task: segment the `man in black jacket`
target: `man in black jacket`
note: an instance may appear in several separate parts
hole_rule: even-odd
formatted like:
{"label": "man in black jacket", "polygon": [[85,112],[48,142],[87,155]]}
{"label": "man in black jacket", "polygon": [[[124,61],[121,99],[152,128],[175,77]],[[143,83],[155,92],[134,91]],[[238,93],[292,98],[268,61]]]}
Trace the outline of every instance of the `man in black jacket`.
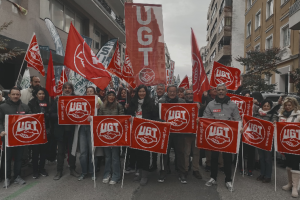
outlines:
{"label": "man in black jacket", "polygon": [[[29,107],[25,104],[21,102],[20,98],[21,96],[20,89],[16,87],[13,87],[9,92],[9,99],[4,103],[0,105],[0,135],[2,138],[3,144],[4,147],[5,143],[5,137],[2,137],[8,133],[5,132],[5,115],[19,115],[30,114],[31,112]],[[23,153],[24,146],[19,146],[17,147],[6,147],[6,153],[7,159],[6,157],[7,165],[7,178],[4,182],[3,186],[4,188],[9,186],[10,185],[11,175],[11,162],[13,157],[14,159],[14,182],[19,184],[22,185],[26,183],[20,176],[21,172],[22,157]],[[4,162],[3,164],[2,162],[2,168],[3,166]]]}
{"label": "man in black jacket", "polygon": [[[178,168],[179,176],[181,183],[187,183],[186,180],[186,174],[184,164],[184,148],[185,150],[184,143],[184,134],[176,133],[170,133],[168,147],[167,154],[163,154],[162,156],[163,158],[161,162],[161,168],[160,175],[158,181],[158,182],[163,183],[166,176],[166,171],[169,167],[168,165],[169,155],[172,141],[173,143],[174,141],[174,147],[176,159],[176,164]],[[162,97],[159,101],[158,103],[186,103],[184,99],[178,98],[177,93],[177,87],[173,85],[169,85],[167,89],[167,96]]]}

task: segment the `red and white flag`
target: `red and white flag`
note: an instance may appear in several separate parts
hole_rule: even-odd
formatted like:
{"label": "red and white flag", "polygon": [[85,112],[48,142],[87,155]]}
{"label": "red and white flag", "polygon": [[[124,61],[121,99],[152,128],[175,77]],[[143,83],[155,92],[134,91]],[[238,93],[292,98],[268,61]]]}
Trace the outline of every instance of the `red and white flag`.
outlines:
{"label": "red and white flag", "polygon": [[271,151],[272,150],[272,146],[274,131],[274,127],[272,122],[266,121],[261,119],[246,115],[244,115],[243,118],[244,130],[242,138],[243,143],[249,144],[250,145],[267,151]]}
{"label": "red and white flag", "polygon": [[143,150],[152,152],[165,154],[167,153],[167,149],[170,131],[170,123],[159,122],[140,118],[134,118],[133,121],[131,134],[131,148]]}
{"label": "red and white flag", "polygon": [[217,151],[231,153],[237,154],[239,150],[240,139],[241,135],[240,132],[241,122],[235,121],[221,120],[217,119],[199,118],[199,122],[197,132],[197,140],[196,144],[198,148],[205,149],[213,151]]}
{"label": "red and white flag", "polygon": [[134,73],[131,61],[130,60],[127,50],[127,49],[126,47],[125,55],[125,59],[123,67],[122,75],[122,79],[128,83],[133,89],[136,88],[137,84],[136,86],[135,76],[134,78]]}
{"label": "red and white flag", "polygon": [[246,97],[234,94],[228,93],[227,92],[227,96],[229,96],[232,102],[236,103],[237,106],[239,110],[241,117],[243,114],[251,116],[253,115],[253,98],[249,97]]}
{"label": "red and white flag", "polygon": [[21,146],[30,145],[43,144],[47,143],[47,138],[45,124],[44,114],[27,114],[25,115],[6,115],[5,118],[5,131],[7,134],[5,137],[5,139],[7,147]]}
{"label": "red and white flag", "polygon": [[197,124],[196,120],[198,116],[198,110],[197,103],[160,103],[159,106],[159,111],[160,119],[161,119],[167,122],[171,123],[171,132],[174,133],[196,133],[196,128]]}
{"label": "red and white flag", "polygon": [[27,61],[27,66],[30,67],[31,67],[38,71],[43,76],[45,76],[45,72],[42,59],[41,56],[35,33],[34,33],[32,38],[31,40],[25,56],[25,61]]}
{"label": "red and white flag", "polygon": [[210,85],[213,87],[217,87],[218,84],[220,84],[224,83],[229,90],[237,90],[238,88],[241,84],[240,78],[241,72],[238,68],[230,67],[223,65],[217,62],[214,62],[213,68],[211,74]]}
{"label": "red and white flag", "polygon": [[278,152],[283,153],[293,154],[300,155],[300,125],[299,123],[285,122],[276,122],[275,134],[274,143],[275,150]]}
{"label": "red and white flag", "polygon": [[65,70],[64,66],[63,69],[61,73],[61,76],[56,89],[56,95],[61,95],[62,93],[62,88],[64,83],[67,82],[68,82],[68,80]]}
{"label": "red and white flag", "polygon": [[131,125],[130,120],[131,116],[126,115],[122,116],[123,115],[118,115],[116,116],[94,116],[92,121],[91,123],[91,127],[93,138],[93,143],[95,147],[117,146],[130,146],[131,142]]}
{"label": "red and white flag", "polygon": [[64,63],[67,67],[80,75],[93,83],[98,87],[103,90],[107,87],[111,79],[109,74],[96,56],[88,45],[74,27],[72,23],[71,23],[69,32],[68,37]]}
{"label": "red and white flag", "polygon": [[109,66],[108,64],[107,71],[108,71],[118,77],[122,79],[122,71],[120,55],[119,47],[119,43],[117,40],[115,51],[113,56],[111,60]]}
{"label": "red and white flag", "polygon": [[205,72],[199,49],[196,38],[192,28],[191,32],[192,32],[191,40],[192,52],[192,78],[193,88],[194,98],[194,102],[202,102],[202,95],[204,91],[209,91],[207,90],[211,89],[209,84],[207,76]]}
{"label": "red and white flag", "polygon": [[166,84],[165,52],[164,36],[163,29],[163,25],[162,6],[153,4],[125,3],[125,13],[126,35],[126,44],[128,53],[133,67],[134,75],[136,81],[136,85],[145,84],[143,85],[150,86],[157,85],[161,83]]}
{"label": "red and white flag", "polygon": [[51,50],[50,53],[48,65],[47,74],[46,85],[46,89],[48,92],[50,97],[53,98],[56,96],[56,86],[54,72],[52,56]]}
{"label": "red and white flag", "polygon": [[96,104],[98,101],[97,96],[59,96],[58,101],[58,124],[63,125],[90,125],[90,122],[88,121],[88,117],[97,115],[97,111]]}
{"label": "red and white flag", "polygon": [[190,85],[189,87],[189,83],[188,76],[185,76],[185,77],[182,81],[178,87],[179,88],[184,88],[185,90],[189,89]]}

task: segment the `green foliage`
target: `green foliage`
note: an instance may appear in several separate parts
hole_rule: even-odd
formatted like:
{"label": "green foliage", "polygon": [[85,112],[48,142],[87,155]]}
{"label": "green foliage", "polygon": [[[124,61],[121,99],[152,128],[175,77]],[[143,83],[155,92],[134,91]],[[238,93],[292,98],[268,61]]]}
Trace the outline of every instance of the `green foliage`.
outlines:
{"label": "green foliage", "polygon": [[[17,47],[16,47],[12,49],[11,50],[6,48],[7,46],[8,39],[4,39],[0,38],[0,62],[2,63],[7,60],[10,59],[11,59],[19,55],[26,53],[24,50]],[[10,24],[11,26],[12,22],[11,20],[10,22],[6,23],[0,26],[0,32],[7,29]]]}
{"label": "green foliage", "polygon": [[280,48],[271,48],[273,49],[269,49],[262,51],[256,50],[250,51],[246,53],[246,57],[239,56],[235,59],[243,65],[247,67],[248,68],[245,73],[245,74],[242,75],[243,80],[242,82],[243,86],[251,90],[252,91],[257,91],[262,92],[260,91],[269,92],[273,92],[275,89],[276,84],[267,84],[264,77],[271,77],[273,73],[279,74],[281,73],[277,70],[276,63],[280,61],[281,59],[278,55],[280,51]]}

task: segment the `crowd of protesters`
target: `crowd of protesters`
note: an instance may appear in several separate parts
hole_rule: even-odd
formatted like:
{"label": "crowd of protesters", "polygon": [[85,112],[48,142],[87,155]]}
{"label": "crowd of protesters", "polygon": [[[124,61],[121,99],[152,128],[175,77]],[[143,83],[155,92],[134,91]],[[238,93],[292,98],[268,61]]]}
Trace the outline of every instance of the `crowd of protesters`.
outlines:
{"label": "crowd of protesters", "polygon": [[[120,160],[125,151],[120,147],[113,147],[93,148],[90,125],[80,125],[78,138],[74,137],[76,125],[58,125],[57,98],[50,100],[46,89],[41,87],[39,78],[35,76],[31,78],[31,88],[20,90],[17,86],[10,89],[8,97],[4,97],[0,90],[0,135],[5,146],[5,114],[20,114],[44,113],[48,143],[38,145],[11,147],[6,147],[6,157],[2,156],[0,179],[4,179],[4,162],[6,158],[7,168],[7,178],[2,185],[7,188],[13,182],[21,185],[26,183],[21,174],[22,160],[31,159],[34,179],[44,176],[48,176],[45,166],[46,160],[57,162],[57,172],[53,179],[58,180],[63,176],[64,162],[66,158],[71,175],[79,181],[89,177],[93,180],[101,176],[103,183],[114,185],[118,183],[122,177],[121,164]],[[218,170],[225,171],[225,186],[233,192],[232,177],[232,166],[234,159],[238,159],[241,175],[253,176],[256,161],[260,166],[260,175],[256,178],[263,183],[270,183],[272,175],[272,152],[262,150],[243,143],[244,155],[247,159],[247,170],[244,170],[242,161],[233,154],[214,151],[206,151],[198,149],[195,144],[196,134],[188,134],[170,133],[167,154],[161,154],[128,148],[125,174],[135,173],[134,181],[138,181],[143,186],[147,185],[149,174],[159,169],[158,182],[163,183],[170,172],[170,153],[173,148],[175,155],[175,168],[181,183],[187,183],[187,177],[190,170],[193,176],[199,179],[203,179],[199,169],[202,164],[202,158],[206,157],[205,171],[211,172],[210,178],[205,185],[210,186],[217,184]],[[136,89],[121,87],[116,91],[111,83],[105,91],[89,86],[86,90],[86,95],[98,95],[97,103],[98,115],[129,115],[139,118],[162,121],[159,117],[158,103],[193,103],[193,90],[180,88],[170,84],[166,89],[165,84],[160,84],[155,87],[155,93],[153,97],[145,85],[139,85]],[[261,93],[242,90],[238,94],[254,98],[253,117],[272,122],[280,121],[289,122],[300,122],[300,107],[296,99],[292,97],[281,98],[276,103],[262,97]],[[198,102],[198,117],[224,120],[241,121],[241,117],[237,105],[226,95],[228,91],[225,85],[220,84],[216,88],[212,88],[204,93],[202,97],[202,102]],[[298,197],[298,186],[300,175],[299,167],[300,156],[292,154],[285,154],[288,184],[282,187],[283,190],[292,190],[292,197]],[[74,141],[79,141],[81,173],[76,170],[76,155],[72,154],[72,150]],[[69,96],[75,95],[73,85],[68,82],[63,85],[63,96]],[[99,168],[102,156],[105,164],[103,176],[95,174],[93,165]],[[13,174],[11,171],[12,161],[14,161]]]}

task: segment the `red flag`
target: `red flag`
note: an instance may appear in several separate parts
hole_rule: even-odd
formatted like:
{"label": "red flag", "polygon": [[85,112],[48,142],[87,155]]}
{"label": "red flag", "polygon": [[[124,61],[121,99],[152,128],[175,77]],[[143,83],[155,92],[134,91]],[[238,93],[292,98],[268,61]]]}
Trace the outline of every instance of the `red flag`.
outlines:
{"label": "red flag", "polygon": [[178,87],[179,88],[184,88],[185,90],[189,89],[189,81],[187,76],[185,76],[185,77],[182,81]]}
{"label": "red flag", "polygon": [[50,52],[49,60],[48,64],[47,75],[46,85],[46,89],[48,92],[50,97],[54,98],[56,95],[56,86],[54,72],[52,56],[51,50]]}
{"label": "red flag", "polygon": [[68,80],[65,70],[65,69],[64,67],[61,73],[61,76],[56,89],[56,95],[61,95],[62,93],[62,88],[64,83],[67,82],[68,82]]}
{"label": "red flag", "polygon": [[217,87],[218,83],[219,84],[225,83],[228,90],[237,90],[238,88],[241,84],[240,78],[241,72],[238,68],[230,67],[228,67],[217,62],[214,62],[213,68],[211,74],[210,85],[213,87]]}
{"label": "red flag", "polygon": [[211,89],[205,71],[198,46],[196,38],[192,28],[192,40],[191,38],[192,46],[192,64],[193,68],[192,69],[193,71],[192,76],[194,99],[195,102],[202,102],[202,95],[204,91],[209,91],[207,90]]}
{"label": "red flag", "polygon": [[132,63],[134,74],[135,79],[137,85],[142,84],[147,86],[151,86],[156,85],[161,83],[166,84],[165,51],[164,37],[163,30],[163,24],[162,7],[161,5],[129,3],[125,3],[125,13],[126,35],[126,43],[129,56]]}
{"label": "red flag", "polygon": [[6,144],[8,147],[19,146],[29,145],[42,144],[47,143],[47,139],[45,127],[44,114],[28,114],[24,115],[6,115],[5,126],[5,131],[7,134],[7,136],[5,136]]}
{"label": "red flag", "polygon": [[117,116],[94,116],[92,121],[91,123],[92,127],[92,131],[94,146],[98,147],[113,146],[130,146],[131,142],[131,125],[130,120],[131,116],[127,115],[119,115]]}
{"label": "red flag", "polygon": [[127,49],[126,47],[125,56],[125,60],[122,73],[123,73],[122,77],[133,89],[136,88],[136,84],[135,84],[136,82],[134,76],[133,68],[129,57],[128,54]]}
{"label": "red flag", "polygon": [[167,153],[167,149],[169,136],[170,132],[170,123],[166,123],[149,120],[144,119],[140,118],[134,118],[133,120],[131,136],[131,148],[133,148],[147,151],[165,154]]}
{"label": "red flag", "polygon": [[198,148],[210,150],[215,151],[225,152],[237,154],[238,153],[240,141],[240,136],[241,136],[240,132],[241,122],[215,119],[199,118],[199,123],[197,131],[197,141],[196,143]]}
{"label": "red flag", "polygon": [[243,116],[244,132],[242,138],[243,143],[245,143],[253,146],[267,151],[271,151],[272,149],[272,144],[274,132],[274,127],[272,122],[267,121],[256,118],[251,116],[245,115]]}
{"label": "red flag", "polygon": [[96,115],[97,111],[96,105],[97,101],[97,96],[59,96],[58,101],[58,124],[63,125],[90,125],[90,122],[88,121],[88,117]]}
{"label": "red flag", "polygon": [[299,123],[287,122],[276,122],[276,129],[274,141],[275,145],[274,144],[276,152],[285,153],[300,155],[300,127]]}
{"label": "red flag", "polygon": [[105,69],[88,45],[74,27],[72,23],[71,23],[69,32],[68,37],[66,51],[65,55],[64,64],[65,65],[72,70],[95,84],[98,87],[103,90],[107,87],[111,79],[110,75]]}
{"label": "red flag", "polygon": [[108,71],[120,78],[122,79],[122,72],[121,63],[119,47],[119,43],[117,40],[116,48],[113,56],[111,60],[109,66],[108,64],[107,71]]}
{"label": "red flag", "polygon": [[45,72],[42,59],[41,56],[35,33],[34,33],[31,41],[30,42],[30,43],[25,56],[25,60],[27,61],[27,66],[30,67],[31,67],[40,72],[42,76],[45,76]]}
{"label": "red flag", "polygon": [[160,103],[159,105],[159,109],[160,119],[164,120],[171,123],[171,132],[174,133],[196,133],[196,127],[197,125],[196,120],[198,116],[198,110],[197,103]]}
{"label": "red flag", "polygon": [[251,116],[253,115],[253,98],[249,97],[246,97],[234,94],[228,93],[227,92],[227,96],[229,96],[232,102],[236,103],[236,104],[239,110],[241,117],[244,114]]}

